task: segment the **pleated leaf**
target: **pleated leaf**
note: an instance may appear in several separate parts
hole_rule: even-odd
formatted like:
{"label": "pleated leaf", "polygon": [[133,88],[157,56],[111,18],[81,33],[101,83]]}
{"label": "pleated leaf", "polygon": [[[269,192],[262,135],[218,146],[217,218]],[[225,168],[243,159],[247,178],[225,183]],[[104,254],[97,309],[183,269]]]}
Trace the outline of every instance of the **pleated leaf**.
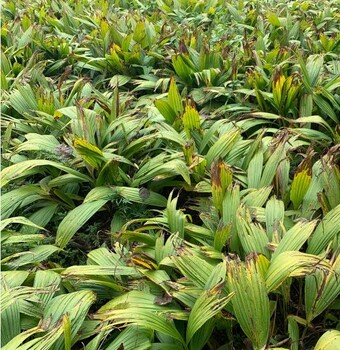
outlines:
{"label": "pleated leaf", "polygon": [[185,107],[185,111],[182,118],[184,129],[186,133],[188,139],[190,139],[192,130],[199,130],[200,128],[200,118],[199,114],[196,109],[189,104]]}
{"label": "pleated leaf", "polygon": [[33,248],[28,251],[23,252],[14,254],[9,257],[3,259],[2,261],[8,268],[15,269],[21,266],[32,264],[37,264],[47,259],[51,255],[60,250],[59,248],[53,245],[40,245]]}
{"label": "pleated leaf", "polygon": [[265,248],[268,243],[268,237],[265,231],[261,225],[252,223],[252,221],[249,210],[247,210],[244,206],[240,206],[237,212],[237,218],[236,223],[239,238],[245,253],[247,256],[251,253],[261,253],[268,258],[270,257],[269,251]]}
{"label": "pleated leaf", "polygon": [[301,221],[296,224],[289,230],[285,233],[282,239],[279,243],[272,257],[272,262],[280,253],[287,251],[294,251],[294,250],[298,251],[308,239],[312,233],[316,225],[316,221],[306,222]]}
{"label": "pleated leaf", "polygon": [[103,153],[97,146],[90,143],[87,140],[79,138],[76,138],[74,142],[74,146],[77,151],[81,156],[84,161],[92,167],[96,169],[98,169],[104,161],[105,159]]}
{"label": "pleated leaf", "polygon": [[127,307],[127,308],[115,310],[111,310],[106,312],[100,313],[95,314],[93,318],[98,319],[105,321],[110,321],[110,325],[114,326],[123,325],[135,325],[155,330],[169,336],[170,337],[179,341],[183,344],[185,343],[182,337],[176,328],[173,322],[164,316],[159,313],[148,311],[144,309],[140,309],[136,307]]}
{"label": "pleated leaf", "polygon": [[206,156],[207,166],[209,168],[211,167],[212,163],[214,160],[216,161],[221,158],[222,159],[230,152],[235,143],[238,139],[240,134],[239,130],[235,129],[233,129],[228,132],[220,137],[217,141],[209,150]]}
{"label": "pleated leaf", "polygon": [[17,217],[13,217],[6,219],[2,220],[0,223],[0,231],[1,231],[7,226],[13,224],[20,224],[25,225],[36,228],[40,230],[45,230],[44,228],[40,226],[35,224],[35,223],[28,219],[23,216],[19,216]]}
{"label": "pleated leaf", "polygon": [[340,203],[339,205],[326,214],[317,227],[308,245],[307,253],[314,254],[320,254],[332,241],[335,237],[340,231]]}
{"label": "pleated leaf", "polygon": [[172,108],[176,114],[176,116],[182,115],[184,110],[183,107],[182,100],[177,87],[174,77],[171,77],[170,82],[169,90],[168,94],[168,98],[169,104]]}
{"label": "pleated leaf", "polygon": [[75,276],[124,276],[139,277],[140,273],[133,267],[123,266],[105,266],[99,265],[101,266],[95,265],[82,265],[78,266],[72,266],[65,269],[61,274],[68,277]]}
{"label": "pleated leaf", "polygon": [[305,291],[305,296],[306,318],[307,322],[309,323],[316,317],[322,313],[340,294],[340,285],[339,281],[340,269],[340,256],[338,256],[332,265],[329,271],[315,271],[315,274],[310,275],[306,276]]}
{"label": "pleated leaf", "polygon": [[316,268],[321,269],[328,271],[331,267],[327,261],[323,259],[318,256],[304,253],[296,251],[285,251],[275,257],[274,261],[271,261],[270,265],[266,274],[266,287],[269,292],[275,290],[286,280],[290,277],[302,277],[315,271]]}
{"label": "pleated leaf", "polygon": [[137,326],[129,326],[118,335],[110,344],[105,347],[106,350],[116,350],[120,348],[126,350],[146,350],[150,349],[151,345],[151,331]]}
{"label": "pleated leaf", "polygon": [[281,161],[285,158],[285,153],[284,146],[281,142],[275,149],[267,161],[264,167],[263,172],[259,186],[262,187],[269,186],[271,185],[277,171],[277,169]]}
{"label": "pleated leaf", "polygon": [[72,238],[77,231],[108,201],[104,199],[105,200],[98,200],[81,204],[77,207],[69,212],[59,225],[56,236],[56,243],[60,248],[64,248]]}
{"label": "pleated leaf", "polygon": [[329,330],[321,336],[316,345],[314,349],[315,350],[334,350],[340,348],[340,331],[336,330]]}
{"label": "pleated leaf", "polygon": [[278,233],[281,238],[283,233],[284,212],[285,214],[284,205],[283,201],[277,200],[274,196],[267,201],[266,205],[265,214],[266,228],[269,241],[271,241],[274,233],[276,232]]}
{"label": "pleated leaf", "polygon": [[298,208],[302,202],[311,182],[311,175],[309,170],[307,169],[303,169],[301,170],[296,172],[291,186],[290,197],[295,209],[299,209]]}
{"label": "pleated leaf", "polygon": [[214,317],[217,313],[221,311],[234,295],[233,292],[226,297],[219,298],[219,293],[213,290],[207,290],[202,292],[202,293],[196,301],[190,313],[187,326],[186,341],[187,345],[190,342],[196,332],[210,319]]}
{"label": "pleated leaf", "polygon": [[10,166],[1,171],[1,185],[2,187],[6,185],[10,182],[26,175],[29,171],[34,170],[39,173],[39,169],[35,169],[35,168],[51,166],[67,173],[71,174],[75,176],[80,180],[88,182],[92,180],[87,176],[73,169],[63,165],[57,162],[46,160],[36,159],[38,160],[27,160]]}
{"label": "pleated leaf", "polygon": [[251,259],[245,264],[239,261],[229,261],[227,268],[227,278],[229,290],[235,293],[232,299],[233,312],[242,329],[252,343],[255,349],[262,349],[266,344],[269,336],[270,316],[270,305],[263,277],[254,259]]}

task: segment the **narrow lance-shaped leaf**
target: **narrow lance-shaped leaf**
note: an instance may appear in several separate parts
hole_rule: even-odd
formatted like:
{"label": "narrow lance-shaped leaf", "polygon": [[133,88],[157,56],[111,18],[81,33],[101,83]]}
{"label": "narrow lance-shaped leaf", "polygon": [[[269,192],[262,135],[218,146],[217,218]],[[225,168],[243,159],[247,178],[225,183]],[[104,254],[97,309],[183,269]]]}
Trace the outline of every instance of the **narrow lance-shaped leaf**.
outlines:
{"label": "narrow lance-shaped leaf", "polygon": [[53,245],[39,245],[34,247],[28,251],[23,252],[14,254],[9,257],[3,259],[2,262],[7,266],[13,269],[22,266],[32,264],[37,264],[47,259],[51,255],[58,251],[60,249]]}
{"label": "narrow lance-shaped leaf", "polygon": [[260,187],[268,186],[271,185],[276,173],[278,166],[285,157],[284,143],[280,142],[275,149],[267,161],[265,165],[260,183]]}

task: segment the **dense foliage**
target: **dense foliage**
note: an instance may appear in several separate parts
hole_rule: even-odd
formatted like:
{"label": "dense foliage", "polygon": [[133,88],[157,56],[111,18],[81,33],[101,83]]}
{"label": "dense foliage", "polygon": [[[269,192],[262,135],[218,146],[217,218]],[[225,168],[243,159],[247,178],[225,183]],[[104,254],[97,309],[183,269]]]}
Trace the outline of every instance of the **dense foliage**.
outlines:
{"label": "dense foliage", "polygon": [[169,350],[232,349],[299,349],[332,350],[340,348],[340,249],[339,90],[340,84],[339,38],[339,9],[337,0],[294,1],[274,0],[159,0],[155,1],[61,0],[8,0],[2,4],[1,51],[2,206],[1,217],[2,267],[1,344],[3,349]]}

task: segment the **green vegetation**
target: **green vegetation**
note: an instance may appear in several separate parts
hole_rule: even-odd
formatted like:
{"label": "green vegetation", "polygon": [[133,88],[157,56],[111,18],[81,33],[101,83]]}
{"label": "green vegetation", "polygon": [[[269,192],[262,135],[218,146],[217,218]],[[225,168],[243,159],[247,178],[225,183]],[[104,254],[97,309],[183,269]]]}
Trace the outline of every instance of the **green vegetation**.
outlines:
{"label": "green vegetation", "polygon": [[65,349],[108,350],[293,349],[335,350],[340,348],[340,227],[339,112],[340,106],[339,15],[338,0],[293,1],[219,0],[194,1],[190,0],[126,1],[56,0],[37,1],[8,0],[2,4],[1,53],[2,202],[1,221],[2,262],[1,343],[3,350],[60,350]]}

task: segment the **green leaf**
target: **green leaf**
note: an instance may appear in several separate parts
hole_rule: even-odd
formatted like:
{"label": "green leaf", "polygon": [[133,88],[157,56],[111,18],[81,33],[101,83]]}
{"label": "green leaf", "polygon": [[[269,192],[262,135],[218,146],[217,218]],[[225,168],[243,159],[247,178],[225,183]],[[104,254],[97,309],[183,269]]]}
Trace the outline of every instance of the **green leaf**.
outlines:
{"label": "green leaf", "polygon": [[314,254],[321,254],[332,241],[340,231],[340,203],[339,205],[327,213],[318,225],[308,245],[307,253]]}
{"label": "green leaf", "polygon": [[332,350],[336,349],[340,347],[340,331],[334,330],[329,330],[321,336],[316,345],[314,349],[315,350]]}
{"label": "green leaf", "polygon": [[275,232],[279,234],[280,238],[282,236],[284,227],[283,226],[285,210],[284,209],[284,204],[282,201],[278,200],[273,196],[271,199],[267,201],[265,213],[265,217],[267,233],[269,241],[271,241]]}
{"label": "green leaf", "polygon": [[190,313],[187,326],[186,341],[187,345],[191,341],[195,333],[210,319],[214,317],[217,313],[221,311],[234,295],[235,294],[231,293],[226,297],[219,298],[218,290],[211,289],[203,291],[196,301]]}
{"label": "green leaf", "polygon": [[197,287],[204,288],[209,277],[213,271],[214,267],[206,261],[202,259],[197,256],[192,255],[183,255],[179,256],[170,257],[176,267],[181,271],[181,273],[194,283]]}
{"label": "green leaf", "polygon": [[242,329],[253,344],[255,349],[262,349],[267,342],[269,336],[270,318],[270,304],[262,274],[259,269],[259,263],[254,259],[250,259],[245,266],[241,261],[229,261],[227,268],[227,277],[229,290],[235,293],[232,301],[233,311]]}
{"label": "green leaf", "polygon": [[291,350],[298,350],[299,344],[299,338],[300,340],[299,333],[299,328],[297,322],[294,317],[295,316],[289,316],[287,317],[288,321],[288,331],[291,341]]}
{"label": "green leaf", "polygon": [[236,129],[233,129],[228,132],[220,137],[217,141],[209,150],[206,156],[207,166],[208,169],[210,169],[213,161],[217,161],[221,158],[222,159],[230,152],[235,143],[238,139],[240,134],[240,131]]}
{"label": "green leaf", "polygon": [[283,143],[279,143],[272,154],[271,154],[264,167],[262,177],[259,185],[260,187],[269,186],[271,185],[277,171],[277,169],[280,163],[285,157],[285,151]]}
{"label": "green leaf", "polygon": [[51,255],[58,251],[59,249],[58,247],[51,245],[41,245],[33,248],[28,251],[23,252],[14,254],[2,260],[2,263],[13,269],[19,268],[18,267],[30,264],[37,264],[47,259]]}
{"label": "green leaf", "polygon": [[305,195],[308,190],[309,186],[311,182],[311,173],[309,169],[299,169],[295,174],[292,183],[290,193],[290,198],[294,206],[294,209],[298,209],[298,208],[302,202]]}
{"label": "green leaf", "polygon": [[33,169],[37,172],[41,171],[34,168],[40,167],[45,168],[43,167],[51,166],[73,175],[83,181],[90,182],[91,180],[89,177],[73,169],[63,165],[57,162],[46,160],[27,160],[10,166],[1,171],[0,176],[1,174],[1,187],[5,186],[10,182],[17,179],[27,175],[28,172]]}
{"label": "green leaf", "polygon": [[286,280],[290,277],[302,277],[314,272],[316,268],[324,270],[328,272],[331,266],[328,262],[318,256],[304,253],[296,251],[286,251],[274,257],[276,258],[271,261],[270,265],[266,274],[266,287],[269,292],[275,290]]}
{"label": "green leaf", "polygon": [[165,211],[165,215],[167,219],[168,224],[170,233],[174,234],[178,234],[178,237],[182,239],[184,238],[184,227],[186,220],[186,218],[184,214],[181,210],[176,209],[178,197],[172,199],[172,193],[171,193],[168,200],[167,207]]}
{"label": "green leaf", "polygon": [[248,184],[248,188],[259,188],[262,175],[263,163],[263,154],[261,151],[257,151],[259,152],[256,152],[252,159],[250,160],[249,165],[247,170]]}
{"label": "green leaf", "polygon": [[278,245],[272,257],[272,262],[280,254],[285,251],[290,251],[299,250],[311,235],[316,225],[316,221],[306,222],[300,221],[289,230],[285,233],[282,239]]}
{"label": "green leaf", "polygon": [[72,238],[77,231],[109,200],[106,199],[102,199],[98,200],[84,203],[75,208],[76,209],[71,210],[61,222],[58,227],[56,237],[56,243],[60,248],[64,248]]}
{"label": "green leaf", "polygon": [[[88,289],[54,297],[46,306],[41,323],[42,327],[51,330],[54,328],[58,328],[58,324],[63,321],[61,327],[64,331],[64,316],[68,314],[71,329],[70,329],[72,344],[76,338],[77,333],[86,317],[90,307],[94,302],[96,298],[94,293]],[[63,338],[59,337],[55,348],[63,348],[64,342]]]}
{"label": "green leaf", "polygon": [[176,114],[178,116],[182,115],[184,111],[181,97],[178,90],[174,77],[171,77],[170,82],[169,92],[168,95],[169,105],[173,107],[172,108]]}
{"label": "green leaf", "polygon": [[59,143],[57,139],[52,135],[44,135],[32,133],[29,133],[25,135],[26,140],[28,141],[22,143],[18,146],[16,150],[18,153],[24,151],[39,151],[48,152],[52,154],[56,154],[56,149],[59,145]]}
{"label": "green leaf", "polygon": [[185,131],[188,138],[189,140],[192,135],[191,134],[192,131],[201,129],[200,128],[200,118],[199,114],[195,108],[189,105],[185,106],[185,111],[182,118]]}
{"label": "green leaf", "polygon": [[311,275],[306,276],[305,291],[305,296],[306,318],[308,324],[316,317],[322,313],[340,294],[340,285],[338,279],[340,271],[340,254],[332,264],[330,271],[315,271],[315,273]]}
{"label": "green leaf", "polygon": [[151,345],[151,331],[147,329],[136,326],[129,326],[119,334],[105,349],[108,350],[116,350],[123,346],[124,350],[145,350],[150,349]]}
{"label": "green leaf", "polygon": [[160,112],[168,123],[171,125],[174,123],[177,117],[177,115],[176,113],[167,101],[159,100],[159,99],[155,101],[155,105]]}
{"label": "green leaf", "polygon": [[36,224],[30,220],[22,216],[17,216],[19,217],[13,217],[6,219],[2,220],[0,223],[0,231],[1,231],[7,226],[13,224],[20,224],[25,225],[36,228],[40,230],[44,230],[47,231],[42,227]]}
{"label": "green leaf", "polygon": [[84,139],[76,138],[74,142],[74,146],[77,151],[82,157],[84,161],[92,167],[96,169],[100,167],[104,160],[104,156],[102,151],[95,145],[91,144]]}
{"label": "green leaf", "polygon": [[47,271],[41,270],[40,270],[35,273],[35,275],[33,287],[38,288],[42,288],[47,287],[52,289],[50,293],[47,293],[39,294],[39,299],[43,306],[46,306],[52,299],[59,287],[61,282],[61,278],[60,275],[53,271],[45,270]]}
{"label": "green leaf", "polygon": [[90,276],[127,276],[136,277],[140,276],[139,272],[133,267],[121,266],[107,266],[88,265],[84,266],[72,266],[64,270],[61,274],[68,277],[75,276],[81,276],[85,275]]}
{"label": "green leaf", "polygon": [[252,223],[252,222],[249,210],[244,207],[245,206],[240,206],[237,212],[237,216],[236,225],[239,238],[243,248],[246,255],[253,253],[261,253],[268,258],[270,257],[269,251],[265,248],[268,243],[268,237],[265,231],[261,225]]}
{"label": "green leaf", "polygon": [[127,308],[98,313],[94,315],[94,319],[100,319],[104,321],[109,321],[112,326],[118,325],[122,325],[131,324],[152,329],[162,333],[185,344],[184,340],[174,325],[173,321],[167,319],[159,313],[157,314],[153,312],[143,309],[136,307],[127,307]]}

